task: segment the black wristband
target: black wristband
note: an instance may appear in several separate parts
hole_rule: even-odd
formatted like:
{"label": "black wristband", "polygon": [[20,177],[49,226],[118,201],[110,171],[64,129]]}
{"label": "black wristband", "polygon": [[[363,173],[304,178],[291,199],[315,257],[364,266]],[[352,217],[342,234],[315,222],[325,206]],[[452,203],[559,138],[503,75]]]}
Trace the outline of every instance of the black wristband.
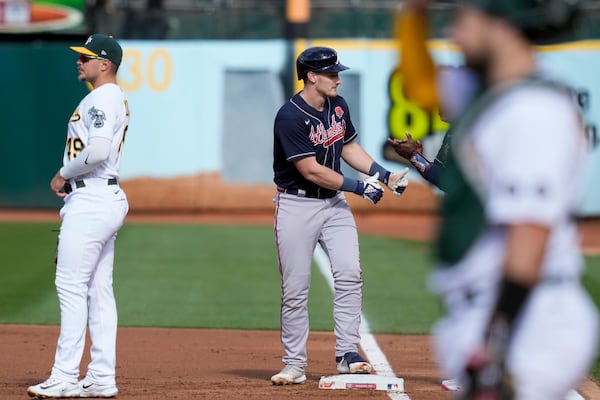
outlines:
{"label": "black wristband", "polygon": [[500,284],[496,306],[492,314],[486,330],[485,341],[487,349],[492,359],[497,363],[502,364],[504,360],[513,332],[513,323],[526,301],[530,291],[530,287],[523,285],[504,276]]}
{"label": "black wristband", "polygon": [[505,277],[501,280],[496,307],[494,313],[504,316],[509,324],[513,322],[522,308],[530,292],[530,287]]}

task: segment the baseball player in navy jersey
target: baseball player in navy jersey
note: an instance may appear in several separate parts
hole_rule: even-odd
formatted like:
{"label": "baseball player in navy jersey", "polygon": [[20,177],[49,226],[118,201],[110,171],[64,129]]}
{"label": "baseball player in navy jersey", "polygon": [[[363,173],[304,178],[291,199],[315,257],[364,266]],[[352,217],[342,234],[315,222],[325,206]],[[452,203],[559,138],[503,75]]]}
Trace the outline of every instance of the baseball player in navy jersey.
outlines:
{"label": "baseball player in navy jersey", "polygon": [[[115,239],[128,211],[128,202],[125,194],[118,184],[120,158],[129,121],[129,112],[127,100],[116,79],[117,70],[122,58],[122,48],[113,38],[99,33],[90,36],[82,47],[70,47],[80,55],[77,64],[79,80],[90,83],[93,89],[78,105],[69,120],[62,167],[51,180],[50,187],[54,194],[64,199],[64,204],[60,211],[61,223],[58,245],[55,283],[60,305],[61,316],[60,331],[51,375],[46,381],[28,388],[27,393],[34,398],[90,397],[115,397],[118,392],[115,380],[117,321],[117,313],[112,283]],[[84,378],[80,381],[80,366],[88,323],[91,340],[91,359]]]}
{"label": "baseball player in navy jersey", "polygon": [[[362,279],[356,225],[345,198],[344,192],[354,193],[375,204],[381,199],[384,191],[381,183],[385,184],[397,195],[401,195],[408,184],[407,169],[393,174],[375,162],[358,144],[356,130],[352,123],[347,103],[336,91],[341,82],[339,73],[349,68],[339,63],[336,50],[325,47],[313,47],[305,50],[298,57],[296,63],[298,79],[304,81],[304,88],[281,107],[274,121],[274,181],[277,186],[274,234],[277,248],[282,287],[281,310],[281,339],[285,354],[282,360],[286,366],[270,380],[276,385],[305,383],[307,359],[306,343],[309,332],[308,304],[312,257],[318,242],[329,258],[334,282],[335,360],[339,373],[370,373],[373,367],[358,352],[360,338],[359,331],[362,300]],[[368,175],[366,179],[358,180],[342,176],[340,166],[341,159],[357,171]]]}

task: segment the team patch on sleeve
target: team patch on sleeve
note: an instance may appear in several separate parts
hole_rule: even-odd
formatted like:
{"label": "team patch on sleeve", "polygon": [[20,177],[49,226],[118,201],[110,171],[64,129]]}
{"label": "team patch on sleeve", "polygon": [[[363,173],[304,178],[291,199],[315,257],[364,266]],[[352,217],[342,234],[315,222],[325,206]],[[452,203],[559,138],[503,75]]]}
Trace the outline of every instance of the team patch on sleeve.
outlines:
{"label": "team patch on sleeve", "polygon": [[91,107],[93,108],[89,109],[88,114],[92,120],[94,128],[102,128],[106,119],[105,113],[101,110],[95,108],[95,107]]}

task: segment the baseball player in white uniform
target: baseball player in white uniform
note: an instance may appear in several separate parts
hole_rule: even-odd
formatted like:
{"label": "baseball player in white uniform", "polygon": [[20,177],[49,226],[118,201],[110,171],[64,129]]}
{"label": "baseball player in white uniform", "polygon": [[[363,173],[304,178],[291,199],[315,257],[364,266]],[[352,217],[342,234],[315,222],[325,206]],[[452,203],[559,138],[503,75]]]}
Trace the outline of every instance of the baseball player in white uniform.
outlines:
{"label": "baseball player in white uniform", "polygon": [[441,223],[436,248],[437,265],[431,277],[432,287],[442,296],[447,312],[434,329],[434,349],[443,376],[457,377],[463,390],[457,394],[462,399],[564,400],[569,392],[585,377],[595,357],[598,337],[598,313],[592,301],[580,282],[583,261],[579,251],[579,238],[574,216],[580,191],[587,143],[580,114],[570,89],[540,73],[532,43],[542,34],[544,39],[566,27],[577,10],[577,1],[565,0],[460,0],[449,32],[462,52],[467,66],[479,76],[481,87],[454,123],[448,159],[441,177],[446,189],[441,211]]}
{"label": "baseball player in white uniform", "polygon": [[[79,104],[70,118],[62,166],[50,182],[51,190],[58,196],[64,198],[64,205],[59,212],[62,220],[59,236],[55,282],[61,310],[61,323],[54,364],[49,379],[42,383],[29,387],[27,391],[30,396],[36,398],[87,397],[115,397],[118,392],[115,380],[117,313],[112,283],[115,239],[128,211],[128,202],[125,194],[118,184],[120,158],[129,121],[129,112],[127,100],[116,79],[117,70],[122,58],[122,49],[114,38],[101,34],[90,35],[83,47],[70,47],[80,55],[77,64],[79,80],[90,83],[93,89]],[[79,382],[81,360],[85,344],[86,328],[88,324],[91,338],[91,359],[85,377]]]}

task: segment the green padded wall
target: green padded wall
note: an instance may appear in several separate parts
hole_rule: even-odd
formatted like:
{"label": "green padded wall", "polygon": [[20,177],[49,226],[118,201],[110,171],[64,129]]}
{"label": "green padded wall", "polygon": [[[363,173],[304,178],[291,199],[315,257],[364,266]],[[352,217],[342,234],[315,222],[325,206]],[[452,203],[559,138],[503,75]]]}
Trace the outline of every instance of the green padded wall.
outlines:
{"label": "green padded wall", "polygon": [[2,143],[0,147],[0,208],[59,208],[63,201],[55,197],[49,190],[49,182],[61,164],[66,135],[67,122],[78,103],[88,90],[84,83],[78,82],[76,64],[77,56],[67,47],[73,43],[13,42],[1,41],[0,46],[0,75],[3,81],[0,99],[0,109],[2,125],[0,132]]}

